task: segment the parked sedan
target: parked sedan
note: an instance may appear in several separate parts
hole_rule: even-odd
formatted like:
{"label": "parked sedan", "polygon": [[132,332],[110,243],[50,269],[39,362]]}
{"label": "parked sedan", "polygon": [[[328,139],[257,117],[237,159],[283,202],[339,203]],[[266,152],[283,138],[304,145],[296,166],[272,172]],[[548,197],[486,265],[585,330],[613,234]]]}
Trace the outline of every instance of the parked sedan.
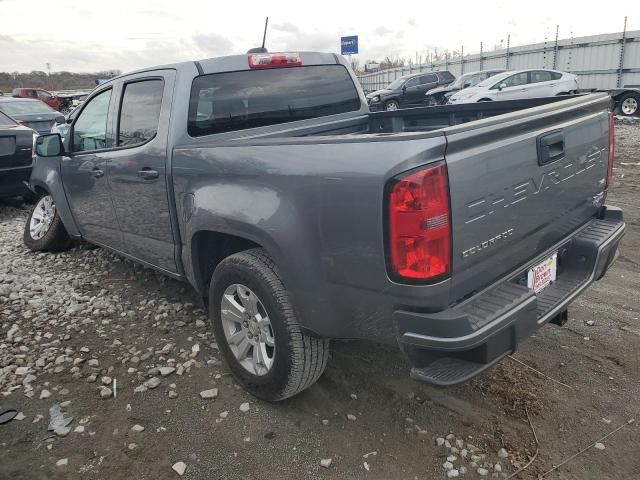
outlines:
{"label": "parked sedan", "polygon": [[424,105],[424,95],[427,91],[436,87],[450,84],[456,79],[449,71],[435,71],[433,72],[425,72],[408,75],[399,78],[395,80],[385,88],[371,93],[366,96],[371,111],[377,111],[381,110],[392,111],[402,107],[419,106]]}
{"label": "parked sedan", "polygon": [[35,134],[31,129],[20,125],[8,116],[0,112],[0,198],[29,195],[30,191],[27,185],[31,172],[32,164],[32,147]]}
{"label": "parked sedan", "polygon": [[443,105],[447,103],[449,98],[458,91],[474,86],[492,76],[505,72],[504,68],[491,70],[477,71],[466,73],[457,78],[454,82],[448,85],[435,88],[426,92],[425,97],[425,101],[426,105]]}
{"label": "parked sedan", "polygon": [[472,87],[460,91],[451,96],[448,103],[469,103],[487,101],[509,100],[546,97],[576,93],[578,86],[577,76],[569,73],[554,70],[536,69],[509,71],[489,78]]}
{"label": "parked sedan", "polygon": [[38,100],[18,98],[3,98],[0,98],[0,111],[17,121],[17,122],[30,128],[41,134],[50,133],[52,126],[56,123],[63,123],[66,121],[64,116],[59,112],[51,108]]}

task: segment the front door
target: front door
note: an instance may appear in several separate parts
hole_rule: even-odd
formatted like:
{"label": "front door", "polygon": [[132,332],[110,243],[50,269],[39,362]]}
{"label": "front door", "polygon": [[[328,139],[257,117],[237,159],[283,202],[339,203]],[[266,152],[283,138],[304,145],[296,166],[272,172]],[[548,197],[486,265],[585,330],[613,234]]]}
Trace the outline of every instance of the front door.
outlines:
{"label": "front door", "polygon": [[66,193],[73,214],[81,233],[87,240],[119,250],[123,247],[122,237],[119,228],[109,190],[107,175],[110,165],[109,159],[112,140],[109,125],[112,110],[115,103],[111,88],[107,88],[90,99],[84,106],[71,127],[67,149],[70,152],[61,158],[61,172]]}
{"label": "front door", "polygon": [[493,88],[496,100],[512,100],[516,99],[529,98],[528,91],[528,76],[527,72],[521,72],[504,79],[500,84],[505,86],[500,90],[496,84]]}
{"label": "front door", "polygon": [[175,247],[170,213],[167,171],[167,143],[171,101],[175,71],[155,71],[150,74],[137,74],[123,80],[117,87],[119,108],[116,117],[116,132],[114,149],[110,154],[112,162],[109,177],[113,201],[123,236],[125,252],[138,259],[171,272],[176,272]]}

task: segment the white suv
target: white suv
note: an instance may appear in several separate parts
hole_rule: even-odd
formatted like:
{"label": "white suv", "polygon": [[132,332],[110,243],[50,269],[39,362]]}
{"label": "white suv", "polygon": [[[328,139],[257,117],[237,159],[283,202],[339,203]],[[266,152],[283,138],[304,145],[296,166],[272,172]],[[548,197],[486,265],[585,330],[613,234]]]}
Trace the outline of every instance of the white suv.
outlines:
{"label": "white suv", "polygon": [[517,99],[546,97],[574,93],[578,90],[577,75],[553,70],[539,69],[526,69],[528,70],[510,71],[496,75],[481,82],[475,86],[460,91],[451,96],[448,103],[470,103],[484,101],[512,100]]}

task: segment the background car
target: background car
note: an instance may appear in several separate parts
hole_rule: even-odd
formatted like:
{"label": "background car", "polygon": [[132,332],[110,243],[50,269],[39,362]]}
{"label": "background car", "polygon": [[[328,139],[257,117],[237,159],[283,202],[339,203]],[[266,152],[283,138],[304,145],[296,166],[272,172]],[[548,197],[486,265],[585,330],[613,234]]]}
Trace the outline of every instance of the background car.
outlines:
{"label": "background car", "polygon": [[488,78],[475,86],[460,91],[451,96],[448,103],[469,103],[485,101],[508,100],[546,97],[576,93],[579,87],[576,75],[559,71],[543,69],[527,69],[529,70],[510,71]]}
{"label": "background car", "polygon": [[12,92],[12,96],[18,98],[28,98],[35,99],[39,100],[55,110],[60,110],[60,100],[50,92],[43,89],[37,88],[15,88]]}
{"label": "background car", "polygon": [[455,80],[455,76],[448,71],[435,71],[433,72],[425,72],[403,76],[395,80],[385,88],[371,93],[367,95],[367,102],[371,111],[377,111],[381,110],[392,111],[402,107],[413,106],[424,106],[424,96],[427,91],[437,87],[450,84]]}
{"label": "background car", "polygon": [[476,71],[463,74],[452,83],[448,85],[435,88],[428,91],[425,95],[425,101],[426,105],[442,105],[446,104],[450,96],[463,89],[474,86],[492,76],[505,72],[505,69],[494,69],[492,70]]}
{"label": "background car", "polygon": [[50,133],[52,126],[56,123],[66,123],[65,117],[59,112],[54,110],[44,103],[37,100],[18,98],[6,98],[4,97],[0,99],[0,111],[7,115],[19,123],[32,129],[39,133]]}
{"label": "background car", "polygon": [[31,193],[26,184],[30,177],[32,165],[32,146],[35,133],[29,128],[21,125],[0,111],[0,198],[19,196],[28,197]]}

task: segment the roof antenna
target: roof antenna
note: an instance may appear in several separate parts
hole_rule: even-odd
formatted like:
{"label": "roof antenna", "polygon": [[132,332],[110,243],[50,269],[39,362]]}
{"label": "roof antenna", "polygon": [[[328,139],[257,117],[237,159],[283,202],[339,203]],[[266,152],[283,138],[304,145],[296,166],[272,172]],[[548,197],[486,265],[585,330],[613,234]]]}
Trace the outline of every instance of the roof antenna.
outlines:
{"label": "roof antenna", "polygon": [[267,53],[268,51],[265,47],[266,38],[268,23],[268,15],[265,20],[265,24],[263,36],[262,46],[249,49],[247,53]]}

